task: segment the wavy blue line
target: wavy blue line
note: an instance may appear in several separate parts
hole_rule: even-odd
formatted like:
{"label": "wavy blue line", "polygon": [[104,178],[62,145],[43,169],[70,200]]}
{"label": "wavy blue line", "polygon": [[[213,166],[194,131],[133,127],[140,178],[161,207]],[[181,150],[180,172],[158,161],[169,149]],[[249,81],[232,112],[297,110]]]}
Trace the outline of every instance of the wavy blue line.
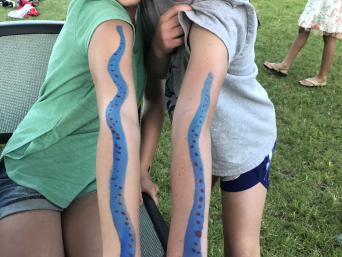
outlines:
{"label": "wavy blue line", "polygon": [[201,94],[201,98],[199,106],[188,130],[188,141],[189,151],[193,169],[195,182],[194,195],[194,202],[191,211],[185,236],[183,257],[202,256],[201,241],[204,221],[205,201],[205,176],[204,169],[200,152],[199,139],[204,120],[206,118],[210,103],[210,91],[213,79],[213,74],[209,73],[205,81]]}
{"label": "wavy blue line", "polygon": [[121,74],[119,65],[126,46],[126,43],[122,26],[117,26],[116,29],[120,36],[120,44],[117,50],[111,57],[108,64],[108,70],[111,77],[118,90],[116,95],[107,106],[106,113],[106,120],[112,134],[113,142],[113,164],[110,182],[110,204],[112,216],[120,241],[121,249],[120,257],[135,257],[136,247],[135,233],[125,204],[124,195],[124,190],[128,156],[126,139],[121,120],[120,111],[123,104],[127,96],[127,85]]}

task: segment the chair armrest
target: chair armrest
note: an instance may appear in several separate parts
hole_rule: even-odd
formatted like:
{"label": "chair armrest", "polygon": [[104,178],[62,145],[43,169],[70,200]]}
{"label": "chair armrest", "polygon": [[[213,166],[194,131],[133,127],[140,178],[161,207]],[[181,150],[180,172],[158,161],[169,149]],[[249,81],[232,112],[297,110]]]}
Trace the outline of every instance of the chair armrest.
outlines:
{"label": "chair armrest", "polygon": [[142,193],[142,194],[144,205],[151,219],[158,236],[163,247],[166,253],[168,237],[169,230],[168,226],[164,220],[162,216],[154,202],[147,193]]}

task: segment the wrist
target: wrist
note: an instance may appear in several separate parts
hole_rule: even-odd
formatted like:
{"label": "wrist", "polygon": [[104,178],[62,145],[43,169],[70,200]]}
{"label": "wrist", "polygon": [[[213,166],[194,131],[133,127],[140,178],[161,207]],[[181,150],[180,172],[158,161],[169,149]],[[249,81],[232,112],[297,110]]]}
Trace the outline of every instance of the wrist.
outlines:
{"label": "wrist", "polygon": [[157,79],[165,79],[167,72],[169,60],[169,54],[164,48],[154,41],[153,43],[152,41],[151,47],[148,54],[149,56],[147,64],[151,76]]}
{"label": "wrist", "polygon": [[157,42],[156,44],[155,41],[153,41],[151,47],[152,52],[154,56],[158,59],[165,59],[163,58],[167,57],[168,53],[162,49],[163,48],[159,46]]}
{"label": "wrist", "polygon": [[140,177],[141,184],[142,182],[143,184],[147,181],[150,181],[151,180],[151,176],[146,170],[145,172],[141,172]]}
{"label": "wrist", "polygon": [[141,165],[141,176],[149,175],[150,173],[150,166],[147,166]]}

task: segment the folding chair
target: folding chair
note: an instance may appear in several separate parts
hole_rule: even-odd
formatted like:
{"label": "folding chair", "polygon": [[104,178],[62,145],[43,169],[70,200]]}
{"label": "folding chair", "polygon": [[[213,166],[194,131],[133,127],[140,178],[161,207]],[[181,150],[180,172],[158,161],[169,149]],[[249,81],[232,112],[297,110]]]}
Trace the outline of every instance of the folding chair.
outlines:
{"label": "folding chair", "polygon": [[[48,63],[52,48],[59,33],[63,26],[64,22],[58,21],[23,21],[18,22],[0,22],[0,145],[6,143],[17,126],[26,114],[31,106],[37,98],[39,90],[45,77]],[[155,204],[148,195],[143,194],[144,205],[140,209],[141,237],[142,257],[160,257],[165,256],[167,241],[168,227]]]}

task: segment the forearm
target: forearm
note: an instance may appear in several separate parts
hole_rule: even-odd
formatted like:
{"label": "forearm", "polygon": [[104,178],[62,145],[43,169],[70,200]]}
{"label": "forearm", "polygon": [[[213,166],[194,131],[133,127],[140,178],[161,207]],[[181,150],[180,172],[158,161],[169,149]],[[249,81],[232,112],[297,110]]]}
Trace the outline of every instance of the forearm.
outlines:
{"label": "forearm", "polygon": [[157,79],[164,79],[166,76],[168,68],[170,56],[170,54],[164,52],[158,49],[158,47],[155,42],[152,42],[150,49],[148,53],[147,66],[149,70],[151,75],[152,75]]}
{"label": "forearm", "polygon": [[[101,222],[103,246],[103,256],[120,256],[121,251],[125,248],[128,250],[127,246],[123,247],[126,241],[128,246],[132,239],[136,242],[135,246],[136,256],[139,256],[139,243],[135,241],[139,239],[138,204],[140,189],[139,171],[140,169],[138,148],[136,146],[140,138],[138,125],[130,120],[121,119],[121,125],[126,133],[120,133],[120,139],[117,139],[113,132],[107,129],[106,124],[101,125],[99,136],[97,154],[97,166],[96,171],[98,194]],[[134,237],[125,239],[122,235],[132,230]],[[126,217],[129,219],[129,226],[123,227],[123,223],[127,222]],[[117,216],[119,210],[122,217]],[[123,154],[127,157],[126,162]],[[113,139],[111,143],[110,137]],[[127,165],[125,168],[122,166]]]}
{"label": "forearm", "polygon": [[163,124],[164,116],[164,95],[161,81],[149,78],[148,82],[151,87],[152,95],[148,93],[145,98],[142,117],[141,122],[141,141],[140,154],[141,168],[142,172],[147,172],[152,162],[159,140]]}
{"label": "forearm", "polygon": [[[169,256],[179,256],[183,251],[183,256],[195,256],[193,250],[194,248],[196,253],[200,252],[202,256],[206,256],[207,240],[208,212],[211,189],[211,161],[210,112],[209,108],[211,103],[212,74],[208,72],[208,77],[202,81],[201,98],[197,99],[198,105],[194,108],[184,104],[177,105],[174,116],[172,128],[172,139],[173,153],[171,170],[172,184],[172,198],[173,206],[169,250]],[[180,238],[183,238],[180,243]]]}
{"label": "forearm", "polygon": [[171,171],[172,179],[172,191],[173,205],[168,257],[183,256],[190,257],[199,254],[203,257],[207,255],[207,238],[208,212],[211,186],[211,168],[212,164],[211,153],[210,129],[220,89],[223,83],[227,70],[227,51],[222,42],[215,35],[193,24],[190,36],[191,51],[189,63],[183,80],[174,115],[172,130],[172,136],[173,154]]}

